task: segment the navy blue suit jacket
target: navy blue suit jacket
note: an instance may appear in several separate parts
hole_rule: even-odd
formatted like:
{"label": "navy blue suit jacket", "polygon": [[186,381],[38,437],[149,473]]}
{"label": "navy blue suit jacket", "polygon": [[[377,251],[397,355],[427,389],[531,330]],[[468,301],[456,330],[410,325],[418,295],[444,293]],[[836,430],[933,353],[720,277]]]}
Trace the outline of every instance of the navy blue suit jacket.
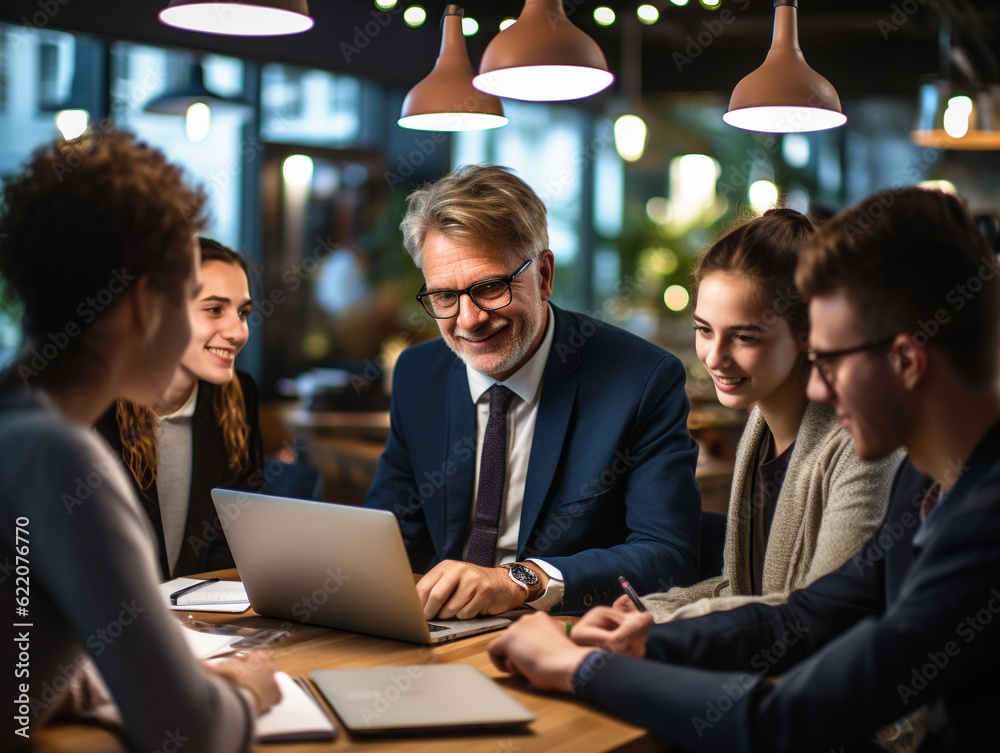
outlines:
{"label": "navy blue suit jacket", "polygon": [[[610,602],[621,593],[616,577],[624,574],[641,593],[694,582],[698,574],[700,495],[694,476],[697,449],[686,427],[689,405],[684,389],[685,372],[678,359],[655,345],[590,317],[553,308],[555,319],[552,347],[544,371],[521,513],[517,558],[541,557],[563,572],[566,596],[555,611],[580,611],[593,604]],[[475,407],[469,392],[466,368],[440,338],[405,350],[394,368],[390,436],[364,505],[393,511],[397,515],[414,571],[422,572],[444,559],[460,560],[471,529],[477,429]]]}
{"label": "navy blue suit jacket", "polygon": [[[930,481],[905,462],[898,473],[888,515],[878,533],[844,566],[796,593],[781,607],[756,605],[654,627],[647,643],[649,661],[620,656],[596,657],[591,671],[581,671],[579,694],[689,750],[821,752],[871,750],[870,736],[881,727],[927,704],[930,733],[919,751],[996,750],[995,713],[1000,701],[1000,424],[996,424],[981,441],[950,492],[921,525],[920,505]],[[767,677],[783,675],[776,684]]]}

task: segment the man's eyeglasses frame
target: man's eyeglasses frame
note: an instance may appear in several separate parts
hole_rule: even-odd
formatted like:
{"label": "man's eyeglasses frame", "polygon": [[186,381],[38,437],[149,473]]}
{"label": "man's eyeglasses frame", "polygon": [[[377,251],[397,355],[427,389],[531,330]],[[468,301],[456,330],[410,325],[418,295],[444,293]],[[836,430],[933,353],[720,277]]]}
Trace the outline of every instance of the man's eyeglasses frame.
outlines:
{"label": "man's eyeglasses frame", "polygon": [[896,335],[892,335],[875,341],[844,349],[829,351],[821,351],[814,349],[808,349],[805,356],[812,366],[815,366],[818,373],[825,385],[831,392],[835,392],[833,384],[833,362],[845,356],[886,347],[894,342]]}
{"label": "man's eyeglasses frame", "polygon": [[[446,290],[426,291],[426,283],[416,295],[416,299],[430,316],[436,319],[448,319],[456,317],[460,311],[460,303],[462,295],[468,295],[476,306],[485,311],[499,310],[511,304],[513,297],[511,286],[513,280],[530,266],[534,259],[528,258],[512,275],[481,280],[464,289],[458,290]],[[475,289],[482,286],[493,285],[502,282],[506,287],[506,300],[500,304],[488,303],[484,304],[477,299]],[[434,312],[433,305],[429,300],[430,296],[442,294],[448,293],[456,295],[453,313],[441,315]],[[498,300],[504,299],[502,293]]]}

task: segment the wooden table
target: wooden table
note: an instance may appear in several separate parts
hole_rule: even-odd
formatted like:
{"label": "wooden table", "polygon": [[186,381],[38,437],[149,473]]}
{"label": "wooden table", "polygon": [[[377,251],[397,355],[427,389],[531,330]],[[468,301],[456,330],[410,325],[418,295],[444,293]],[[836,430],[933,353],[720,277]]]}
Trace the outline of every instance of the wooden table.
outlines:
{"label": "wooden table", "polygon": [[[324,743],[260,744],[253,749],[261,753],[346,753],[353,750],[374,753],[597,753],[613,752],[642,753],[667,749],[644,730],[612,717],[568,696],[533,690],[522,680],[509,677],[493,668],[485,649],[494,636],[485,634],[428,647],[262,617],[250,611],[240,615],[193,613],[196,618],[212,622],[228,622],[253,627],[281,627],[291,632],[291,638],[272,653],[275,666],[297,677],[322,668],[448,663],[469,663],[496,681],[512,696],[534,712],[537,719],[524,729],[470,735],[466,734],[383,738],[351,735],[338,720],[339,734],[333,742]],[[33,733],[30,750],[34,753],[114,753],[126,750],[116,736],[91,726],[60,724]],[[236,578],[235,570],[209,574],[226,578]]]}

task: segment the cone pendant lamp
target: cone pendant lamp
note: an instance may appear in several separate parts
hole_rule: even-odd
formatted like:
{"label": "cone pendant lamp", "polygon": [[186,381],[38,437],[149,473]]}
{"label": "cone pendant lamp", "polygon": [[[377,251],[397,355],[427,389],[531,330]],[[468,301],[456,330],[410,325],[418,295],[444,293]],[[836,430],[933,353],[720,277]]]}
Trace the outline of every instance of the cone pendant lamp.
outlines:
{"label": "cone pendant lamp", "polygon": [[187,30],[224,35],[241,36],[276,36],[303,32],[313,27],[314,21],[309,14],[306,0],[229,0],[221,2],[214,2],[203,0],[171,0],[167,8],[160,12],[159,18],[162,23]]}
{"label": "cone pendant lamp", "polygon": [[722,118],[729,124],[745,130],[775,133],[807,132],[827,129],[843,125],[846,121],[837,92],[829,81],[809,67],[799,47],[797,21],[797,0],[775,0],[775,18],[771,48],[763,64],[740,81],[733,92],[728,111]]}
{"label": "cone pendant lamp", "polygon": [[462,29],[463,10],[458,5],[448,4],[443,19],[442,41],[439,56],[432,71],[410,91],[404,101],[398,124],[402,127],[421,130],[450,131],[483,130],[500,127],[508,123],[499,99],[476,89],[472,84],[474,72],[469,59]]}
{"label": "cone pendant lamp", "polygon": [[497,96],[530,101],[565,101],[590,96],[608,87],[614,80],[602,51],[595,41],[568,20],[561,0],[526,0],[524,8],[516,23],[499,33],[488,45],[483,55],[479,74],[472,82],[477,89]]}

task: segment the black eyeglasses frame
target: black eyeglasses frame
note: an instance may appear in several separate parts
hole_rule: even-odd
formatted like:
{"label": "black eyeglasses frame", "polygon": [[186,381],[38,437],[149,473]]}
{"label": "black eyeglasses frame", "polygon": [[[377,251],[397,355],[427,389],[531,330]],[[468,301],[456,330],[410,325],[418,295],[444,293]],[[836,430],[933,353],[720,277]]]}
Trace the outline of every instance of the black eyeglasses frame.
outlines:
{"label": "black eyeglasses frame", "polygon": [[[437,319],[449,319],[458,316],[460,309],[459,303],[462,295],[468,295],[476,306],[485,311],[498,310],[510,305],[513,299],[512,284],[514,279],[528,268],[535,259],[529,258],[514,272],[510,275],[480,280],[464,289],[458,290],[446,290],[426,291],[426,283],[415,297],[430,317]],[[505,302],[498,306],[484,305],[477,299],[474,293],[474,288],[503,282],[506,286],[507,298]],[[444,316],[434,313],[432,304],[425,299],[432,295],[437,295],[443,293],[450,293],[456,296],[455,312]]]}

